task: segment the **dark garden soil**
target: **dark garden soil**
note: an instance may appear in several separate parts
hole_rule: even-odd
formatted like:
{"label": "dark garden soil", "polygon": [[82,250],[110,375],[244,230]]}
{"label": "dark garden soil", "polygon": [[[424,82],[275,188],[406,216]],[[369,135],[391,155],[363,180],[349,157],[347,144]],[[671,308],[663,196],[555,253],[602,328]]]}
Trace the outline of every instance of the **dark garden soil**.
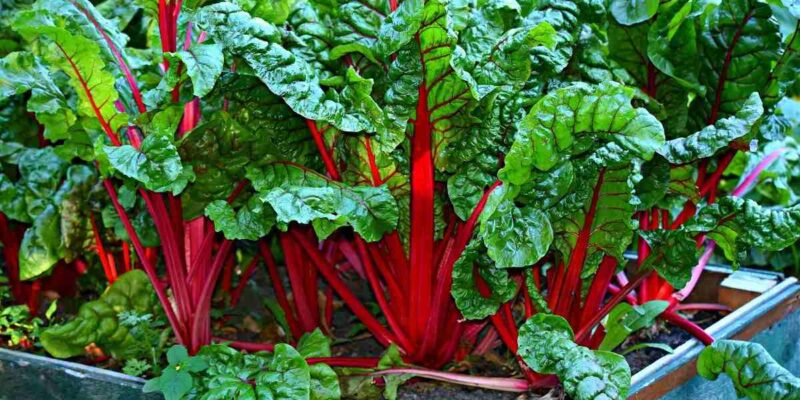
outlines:
{"label": "dark garden soil", "polygon": [[[674,349],[691,339],[693,337],[681,329],[666,323],[660,321],[658,325],[658,332],[647,332],[630,338],[620,347],[623,350],[639,343],[661,343],[666,344]],[[641,349],[630,352],[625,357],[630,366],[633,375],[667,354],[665,351],[655,348],[646,347]],[[689,319],[705,329],[724,317],[722,313],[702,311],[689,316]]]}
{"label": "dark garden soil", "polygon": [[474,400],[482,399],[495,400],[543,400],[550,399],[555,400],[559,397],[542,396],[531,394],[510,393],[451,385],[438,383],[421,382],[402,386],[398,392],[398,399],[403,400]]}

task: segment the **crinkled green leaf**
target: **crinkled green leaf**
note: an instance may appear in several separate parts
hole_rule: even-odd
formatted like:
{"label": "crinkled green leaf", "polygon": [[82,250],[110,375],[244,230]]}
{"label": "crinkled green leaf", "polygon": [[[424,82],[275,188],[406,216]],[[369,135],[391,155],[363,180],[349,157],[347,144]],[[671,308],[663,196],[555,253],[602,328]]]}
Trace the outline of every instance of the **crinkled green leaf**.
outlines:
{"label": "crinkled green leaf", "polygon": [[374,121],[373,115],[366,115],[357,110],[347,110],[335,92],[325,92],[320,86],[319,78],[315,70],[304,60],[295,56],[281,45],[281,35],[276,27],[243,11],[235,4],[223,2],[201,8],[195,16],[195,21],[206,31],[213,40],[222,45],[226,53],[235,56],[241,57],[272,92],[279,96],[297,113],[311,120],[328,122],[342,130],[351,132],[368,131],[375,131],[381,120]]}
{"label": "crinkled green leaf", "polygon": [[383,21],[390,13],[390,5],[388,1],[376,0],[342,0],[337,2],[321,1],[315,1],[322,18],[327,17],[331,19],[331,24],[335,45],[342,45],[355,44],[368,48],[375,47],[379,39],[379,32]]}
{"label": "crinkled green leaf", "polygon": [[590,1],[549,0],[551,1],[533,2],[521,10],[524,26],[534,26],[539,23],[546,22],[552,26],[557,33],[555,46],[553,51],[540,48],[533,51],[535,59],[541,62],[543,68],[553,73],[560,73],[567,65],[572,57],[575,44],[578,40],[583,20],[589,20],[593,13],[593,9],[589,5]]}
{"label": "crinkled green leaf", "polygon": [[751,132],[754,126],[759,122],[763,112],[763,106],[757,93],[752,93],[740,110],[733,116],[717,120],[715,124],[707,126],[701,130],[688,136],[670,140],[657,152],[673,164],[684,164],[692,161],[710,157],[720,150],[728,147],[731,142],[744,136]]}
{"label": "crinkled green leaf", "polygon": [[188,180],[192,178],[191,171],[185,171],[176,147],[170,137],[161,135],[150,135],[144,139],[139,150],[130,145],[114,146],[104,146],[103,150],[111,166],[118,172],[143,184],[146,189],[163,192],[167,191],[177,193],[181,192],[186,185]]}
{"label": "crinkled green leaf", "polygon": [[519,85],[528,80],[532,67],[531,59],[529,55],[533,48],[542,47],[546,49],[551,49],[555,46],[557,33],[549,23],[543,22],[531,28],[523,27],[507,31],[500,36],[488,35],[464,39],[463,46],[456,47],[453,56],[452,64],[459,76],[466,81],[474,92],[474,96],[478,99],[482,98],[499,86],[514,85]]}
{"label": "crinkled green leaf", "polygon": [[39,276],[50,270],[63,255],[60,231],[60,220],[57,209],[53,206],[49,206],[35,219],[33,225],[26,230],[20,248],[20,278],[26,280]]}
{"label": "crinkled green leaf", "polygon": [[520,193],[515,200],[543,209],[548,209],[557,204],[569,194],[576,178],[574,164],[570,162],[566,162],[551,170],[545,172],[537,171],[532,171],[531,178],[527,183],[520,188]]}
{"label": "crinkled green leaf", "polygon": [[0,210],[11,219],[23,222],[29,223],[39,216],[52,201],[67,167],[66,162],[55,154],[52,148],[45,148],[41,149],[22,149],[16,161],[19,174],[15,183],[8,176],[4,175],[0,184]]}
{"label": "crinkled green leaf", "polygon": [[[92,186],[95,182],[93,171],[89,167],[82,165],[72,165],[67,171],[62,183],[62,175],[58,168],[64,162],[55,158],[36,158],[36,164],[30,165],[42,172],[56,172],[51,176],[26,174],[34,180],[27,180],[27,190],[37,187],[33,185],[37,180],[42,184],[48,180],[55,184],[61,185],[58,189],[39,186],[42,192],[24,191],[27,205],[35,207],[31,211],[36,215],[30,228],[25,231],[20,246],[19,273],[21,279],[25,280],[47,274],[60,259],[71,261],[83,254],[90,233],[88,223],[90,210],[86,206],[89,201]],[[53,154],[50,148],[35,152],[39,154]],[[39,164],[45,161],[54,164]]]}
{"label": "crinkled green leaf", "polygon": [[330,180],[317,173],[292,164],[276,163],[260,169],[249,168],[246,176],[252,183],[261,199],[270,205],[275,211],[279,225],[285,226],[291,222],[297,222],[303,224],[311,223],[322,238],[327,236],[340,226],[349,225],[367,241],[376,241],[385,234],[395,229],[398,219],[398,210],[396,202],[385,185],[376,187],[368,186],[350,186]]}
{"label": "crinkled green leaf", "polygon": [[[39,0],[34,5],[33,9],[47,14],[53,18],[56,26],[64,27],[66,31],[89,41],[96,45],[101,61],[107,65],[112,66],[107,70],[117,79],[125,79],[125,73],[135,67],[135,57],[130,57],[126,48],[129,39],[116,22],[122,22],[119,14],[107,14],[112,19],[106,18],[102,11],[109,11],[110,4],[96,6],[88,0]],[[134,102],[131,90],[127,85],[121,85],[117,87],[121,94],[117,99],[124,104],[126,109],[136,112],[138,108]],[[125,10],[113,11],[135,13],[137,7],[128,5]],[[84,77],[94,76],[90,71],[84,71]],[[111,115],[104,111],[103,115],[109,120]],[[98,105],[102,105],[103,99],[95,100]],[[115,126],[114,122],[110,120],[109,125]],[[113,100],[107,104],[113,107]],[[127,18],[133,17],[132,13]],[[91,49],[93,55],[95,50]]]}
{"label": "crinkled green leaf", "polygon": [[[699,63],[697,62],[698,52],[696,19],[705,9],[704,1],[691,1],[687,2],[675,1],[662,5],[657,18],[647,33],[647,41],[646,54],[651,63],[662,73],[673,79],[679,84],[695,92],[703,93],[706,89],[701,86],[698,80]],[[676,104],[676,108],[685,109],[686,98],[682,97],[683,104]],[[663,95],[658,97],[663,99]]]}
{"label": "crinkled green leaf", "polygon": [[[796,96],[798,93],[797,89],[798,79],[800,72],[800,58],[798,54],[800,51],[800,18],[795,23],[792,31],[785,38],[781,46],[782,50],[781,54],[772,71],[766,87],[762,92],[766,107],[770,108],[780,101],[783,96],[787,95]],[[798,6],[794,5],[788,9],[793,10],[792,15],[798,19]]]}
{"label": "crinkled green leaf", "polygon": [[304,120],[292,112],[280,98],[269,92],[257,78],[251,76],[224,74],[215,88],[205,99],[228,105],[228,112],[217,112],[209,116],[196,128],[184,135],[178,146],[183,165],[194,172],[195,178],[181,195],[185,218],[190,219],[197,217],[211,201],[225,199],[244,178],[245,168],[250,165],[263,165],[270,162],[287,159],[309,166],[315,166],[318,159],[318,154]]}
{"label": "crinkled green leaf", "polygon": [[782,400],[797,399],[800,388],[800,379],[778,364],[760,344],[733,340],[719,340],[702,350],[697,361],[697,370],[699,375],[710,380],[716,380],[720,374],[726,374],[732,381],[739,397],[746,397],[752,400]]}
{"label": "crinkled green leaf", "polygon": [[146,274],[140,270],[133,270],[120,276],[100,298],[83,304],[74,318],[65,324],[52,326],[42,331],[41,342],[46,351],[57,358],[67,358],[83,354],[87,345],[94,343],[116,358],[123,359],[135,355],[129,354],[130,348],[138,348],[133,344],[136,340],[129,332],[128,328],[118,322],[117,315],[123,311],[135,311],[139,313],[152,313],[157,302]]}
{"label": "crinkled green leaf", "polygon": [[304,334],[297,343],[296,349],[302,356],[307,358],[312,357],[331,357],[330,339],[325,336],[320,329],[315,329],[314,331]]}
{"label": "crinkled green leaf", "polygon": [[238,4],[252,15],[263,19],[268,22],[275,24],[281,24],[286,21],[296,0],[277,0],[269,1],[247,0],[237,0],[237,4]]}
{"label": "crinkled green leaf", "polygon": [[696,97],[690,108],[690,115],[696,129],[706,125],[714,124],[718,119],[737,114],[753,92],[761,92],[768,83],[772,67],[779,57],[780,37],[777,25],[772,17],[772,12],[768,4],[755,0],[730,0],[721,5],[713,8],[703,16],[701,29],[698,33],[698,45],[700,61],[699,81],[706,89],[705,95]]}
{"label": "crinkled green leaf", "polygon": [[[453,267],[451,293],[460,312],[467,319],[478,320],[494,314],[502,304],[512,299],[516,292],[516,286],[509,276],[507,271],[496,267],[493,261],[484,254],[485,249],[478,240],[472,240],[456,262]],[[488,296],[483,295],[478,288],[476,280],[479,275],[491,291]]]}
{"label": "crinkled green leaf", "polygon": [[694,167],[690,164],[684,164],[686,165],[671,166],[669,172],[669,183],[667,189],[667,194],[682,196],[691,200],[695,203],[700,203],[700,198],[699,191],[694,174]]}
{"label": "crinkled green leaf", "polygon": [[604,256],[608,255],[614,257],[622,262],[625,249],[629,246],[635,225],[633,219],[636,208],[634,193],[635,173],[633,166],[629,165],[613,168],[605,168],[596,172],[591,165],[579,167],[581,168],[569,194],[549,211],[549,217],[553,223],[553,229],[555,233],[554,245],[567,259],[580,256],[575,248],[586,246],[585,258],[582,268],[582,276],[586,278],[591,277]]}
{"label": "crinkled green leaf", "polygon": [[316,68],[321,69],[341,64],[332,53],[337,38],[333,33],[329,25],[329,21],[324,18],[316,7],[317,3],[307,2],[300,2],[295,4],[289,15],[288,22],[293,32],[302,42],[296,47],[290,45],[289,49],[295,54],[304,58],[313,64]]}
{"label": "crinkled green leaf", "polygon": [[582,152],[592,143],[603,143],[593,149],[593,156],[602,162],[619,162],[636,157],[648,159],[664,144],[664,133],[661,124],[643,108],[636,108],[631,104],[635,91],[616,84],[606,83],[595,86],[579,83],[551,92],[539,101],[521,123],[513,144],[505,159],[506,166],[500,171],[500,176],[504,181],[516,184],[524,184],[530,176],[531,168],[548,170],[570,155]]}
{"label": "crinkled green leaf", "polygon": [[377,35],[378,39],[375,45],[375,53],[385,59],[397,51],[413,39],[419,28],[423,17],[424,1],[420,0],[408,0],[400,3],[397,10],[386,17],[382,21]]}
{"label": "crinkled green leaf", "polygon": [[695,220],[689,223],[687,229],[698,232],[706,232],[709,239],[714,240],[723,251],[726,258],[737,264],[746,257],[748,251],[752,248],[761,249],[765,251],[778,251],[796,242],[800,237],[800,205],[787,208],[771,208],[762,206],[751,200],[742,199],[737,197],[725,197],[720,199],[715,203],[700,210]]}
{"label": "crinkled green leaf", "polygon": [[624,358],[618,354],[602,351],[594,351],[576,344],[572,330],[566,320],[559,316],[547,314],[537,314],[527,320],[520,329],[519,340],[519,354],[529,367],[539,373],[557,375],[568,395],[575,400],[606,400],[626,398],[631,379],[630,370]]}
{"label": "crinkled green leaf", "polygon": [[[341,392],[337,375],[335,371],[329,366],[323,363],[318,363],[310,365],[311,387],[311,400],[334,400],[341,398]],[[319,329],[315,329],[313,332],[303,335],[298,342],[296,349],[303,357],[331,357],[330,340]]]}
{"label": "crinkled green leaf", "polygon": [[78,114],[94,119],[98,113],[111,131],[116,132],[127,120],[127,116],[116,109],[114,103],[119,96],[114,86],[115,82],[114,76],[105,69],[106,64],[100,54],[101,50],[96,41],[72,32],[59,24],[59,18],[47,9],[40,9],[33,11],[24,11],[18,14],[13,27],[22,35],[43,40],[41,48],[47,61],[60,69],[70,77],[70,83],[80,99],[78,106]]}
{"label": "crinkled green leaf", "polygon": [[87,245],[87,240],[91,237],[90,216],[93,210],[87,206],[91,200],[93,186],[97,183],[95,171],[90,167],[85,165],[72,165],[67,170],[65,178],[54,198],[55,203],[60,215],[60,233],[64,259],[69,262],[83,256]]}
{"label": "crinkled green leaf", "polygon": [[549,307],[546,299],[542,294],[538,287],[534,278],[534,273],[533,269],[529,269],[525,275],[525,284],[534,306],[537,312],[548,314],[551,314],[552,312]]}
{"label": "crinkled green leaf", "polygon": [[682,289],[691,278],[692,269],[698,262],[699,252],[693,234],[686,230],[649,230],[647,231],[639,231],[639,235],[646,241],[653,250],[640,269],[645,270],[653,269],[675,289]]}
{"label": "crinkled green leaf", "polygon": [[37,120],[45,126],[44,136],[49,139],[56,140],[63,138],[70,126],[75,123],[76,117],[67,102],[67,98],[53,81],[47,68],[35,57],[29,53],[15,52],[5,56],[0,62],[0,97],[5,98],[28,91],[32,92],[27,104],[27,109],[35,113]]}
{"label": "crinkled green leaf", "polygon": [[496,264],[497,268],[508,268],[528,266],[532,265],[546,254],[553,239],[553,231],[546,213],[533,207],[517,207],[507,194],[504,188],[500,187],[491,193],[486,207],[479,217],[480,222],[479,233],[487,249],[487,253]]}
{"label": "crinkled green leaf", "polygon": [[110,20],[91,2],[87,0],[39,0],[34,5],[34,9],[52,12],[57,11],[58,24],[63,24],[68,30],[81,35],[95,42],[101,50],[105,61],[108,63],[112,62],[116,63],[116,53],[127,60],[126,48],[129,38]]}
{"label": "crinkled green leaf", "polygon": [[293,399],[310,398],[311,392],[311,382],[310,369],[304,358],[293,348],[286,344],[281,343],[276,345],[273,351],[273,357],[269,365],[269,369],[258,374],[255,379],[256,387],[256,394],[258,398]]}
{"label": "crinkled green leaf", "polygon": [[463,220],[467,220],[473,211],[474,208],[483,195],[484,191],[495,179],[489,174],[483,171],[477,166],[474,165],[470,166],[466,166],[461,170],[450,176],[447,183],[447,190],[450,201],[456,214]]}
{"label": "crinkled green leaf", "polygon": [[[208,389],[200,399],[207,400],[239,399],[246,400],[256,400],[259,398],[256,394],[256,388],[249,383],[237,376],[225,375],[214,377],[207,382]],[[164,375],[159,379],[164,379]]]}
{"label": "crinkled green leaf", "polygon": [[257,240],[267,235],[275,223],[275,216],[271,209],[258,198],[254,196],[249,199],[239,210],[235,210],[227,201],[221,200],[217,200],[209,204],[205,210],[205,215],[213,221],[216,230],[223,233],[226,238],[232,240]]}
{"label": "crinkled green leaf", "polygon": [[[426,100],[425,111],[431,127],[431,138],[435,151],[433,155],[435,165],[440,168],[446,168],[446,158],[441,156],[447,152],[449,144],[471,134],[471,126],[478,122],[470,114],[470,110],[477,105],[474,92],[451,65],[456,43],[456,36],[449,26],[450,17],[446,3],[438,0],[425,1],[424,15],[418,35],[418,55],[408,60],[416,64],[415,68],[422,67],[422,81],[418,85],[424,85],[426,98],[418,100],[419,91],[414,88],[406,94],[411,94],[411,102]],[[424,118],[424,116],[418,115],[414,118]]]}
{"label": "crinkled green leaf", "polygon": [[643,164],[641,170],[642,180],[638,182],[635,192],[639,200],[639,210],[649,210],[667,195],[670,182],[671,165],[661,157],[655,157],[650,161]]}
{"label": "crinkled green leaf", "polygon": [[171,137],[176,133],[183,116],[183,107],[179,105],[172,105],[162,109],[158,109],[139,115],[136,121],[136,126],[143,131],[144,136],[157,135]]}

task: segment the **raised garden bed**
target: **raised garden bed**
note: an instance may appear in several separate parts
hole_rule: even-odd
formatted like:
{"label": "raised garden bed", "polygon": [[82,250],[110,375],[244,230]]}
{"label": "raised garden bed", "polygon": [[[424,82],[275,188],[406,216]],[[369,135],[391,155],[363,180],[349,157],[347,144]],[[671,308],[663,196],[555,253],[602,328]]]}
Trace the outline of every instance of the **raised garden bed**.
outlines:
{"label": "raised garden bed", "polygon": [[[796,333],[800,327],[800,287],[796,278],[787,278],[740,307],[706,329],[715,339],[728,339],[747,340],[763,345],[778,362],[794,374],[800,373],[800,343],[796,339]],[[695,398],[710,399],[731,399],[736,397],[733,387],[726,376],[714,381],[707,381],[696,375],[696,358],[705,345],[693,338],[675,349],[674,353],[661,358],[633,376],[630,398],[637,400],[657,399],[673,400]],[[719,271],[708,274],[707,286],[700,284],[706,289],[713,288],[713,282],[721,282],[717,278],[725,272]],[[698,295],[713,293],[713,290],[703,290]]]}
{"label": "raised garden bed", "polygon": [[[787,257],[800,264],[800,114],[800,6],[789,0],[656,1],[652,0],[147,0],[9,0],[0,18],[0,338],[11,348],[124,372],[147,381],[30,355],[3,352],[1,396],[57,398],[143,398],[142,392],[159,392],[168,400],[397,398],[483,398],[536,397],[581,400],[648,398],[692,390],[694,373],[712,380],[725,373],[741,395],[754,399],[796,397],[800,380],[772,359],[763,345],[730,339],[758,337],[793,314],[796,284],[775,274],[705,268],[716,257],[735,265]],[[764,342],[792,369],[793,357],[778,333]],[[626,270],[625,252],[636,252],[636,263]]]}
{"label": "raised garden bed", "polygon": [[[159,395],[141,393],[144,380],[120,373],[77,363],[59,360],[0,348],[0,386],[4,395],[16,398],[27,396],[32,398],[71,399],[160,399]],[[760,278],[775,280],[776,283],[706,329],[716,339],[748,340],[763,345],[778,362],[793,373],[800,373],[800,342],[794,339],[796,332],[800,331],[800,285],[795,277],[783,279],[780,274],[759,272],[754,270],[743,270],[739,272]],[[716,381],[704,380],[696,374],[696,358],[704,346],[695,339],[690,339],[675,349],[674,353],[660,358],[633,376],[630,399],[635,400],[661,399],[672,400],[699,398],[710,400],[736,398],[729,378],[723,377]],[[417,382],[402,387],[398,394],[398,399],[434,399],[445,398],[454,400],[481,399],[519,399],[519,394],[502,392],[429,382]],[[727,268],[710,266],[690,300],[710,302],[718,301],[721,287],[724,296],[747,296],[746,291],[727,294],[720,284],[733,273]],[[539,397],[531,394],[529,398],[534,399]]]}

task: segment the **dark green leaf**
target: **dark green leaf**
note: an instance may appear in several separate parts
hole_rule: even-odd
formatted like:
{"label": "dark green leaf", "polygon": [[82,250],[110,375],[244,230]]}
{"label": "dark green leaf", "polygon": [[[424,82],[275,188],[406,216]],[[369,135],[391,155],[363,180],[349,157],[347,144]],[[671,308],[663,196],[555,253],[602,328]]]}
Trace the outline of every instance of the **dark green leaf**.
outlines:
{"label": "dark green leaf", "polygon": [[227,54],[242,57],[270,90],[282,98],[297,113],[311,120],[328,122],[340,129],[348,132],[375,131],[382,119],[374,120],[372,115],[366,115],[357,110],[347,110],[335,92],[324,92],[320,85],[319,77],[310,64],[294,55],[282,46],[280,33],[276,27],[259,19],[255,19],[234,4],[223,2],[204,7],[197,12],[195,20],[209,35],[213,40],[222,45]]}
{"label": "dark green leaf", "polygon": [[520,328],[519,340],[519,354],[529,367],[539,373],[557,375],[561,381],[567,394],[576,400],[626,399],[631,378],[630,370],[624,358],[618,354],[602,351],[594,351],[576,344],[569,324],[563,317],[547,314],[537,314],[532,317]]}
{"label": "dark green leaf", "polygon": [[654,269],[657,273],[676,289],[682,289],[690,279],[692,268],[698,263],[699,251],[693,234],[686,230],[655,230],[643,231],[638,232],[654,251],[650,254],[642,268],[644,270]]}
{"label": "dark green leaf", "polygon": [[724,373],[730,377],[739,397],[747,397],[752,400],[773,399],[797,399],[800,388],[800,380],[776,362],[760,344],[731,340],[719,340],[701,351],[697,364],[698,375],[710,380],[716,380],[720,374]]}
{"label": "dark green leaf", "polygon": [[249,199],[239,210],[235,211],[231,205],[226,201],[222,200],[218,200],[211,203],[205,208],[205,215],[213,221],[216,230],[223,233],[225,237],[231,240],[256,240],[267,235],[275,223],[275,216],[271,209],[264,204],[261,200],[254,196]]}
{"label": "dark green leaf", "polygon": [[[453,267],[451,294],[459,310],[466,319],[476,320],[485,318],[496,313],[500,305],[512,299],[516,292],[516,286],[509,276],[507,271],[494,266],[492,260],[483,253],[485,249],[478,240],[472,240]],[[490,292],[488,296],[483,295],[478,288],[476,281],[480,277],[489,288]]]}
{"label": "dark green leaf", "polygon": [[192,173],[184,169],[178,152],[170,137],[161,135],[149,135],[143,141],[140,151],[130,145],[114,146],[105,146],[103,150],[112,167],[123,175],[142,183],[145,188],[154,191],[180,193],[186,185],[188,180],[193,179]]}
{"label": "dark green leaf", "polygon": [[247,177],[252,182],[262,201],[267,203],[276,211],[278,223],[284,226],[291,222],[297,222],[303,224],[311,223],[321,238],[326,237],[338,227],[349,225],[367,241],[375,241],[395,228],[398,218],[398,210],[397,205],[386,186],[350,186],[329,180],[323,176],[295,165],[275,163],[261,169],[248,169]]}
{"label": "dark green leaf", "polygon": [[132,310],[141,313],[153,313],[157,301],[146,274],[141,270],[134,270],[120,276],[116,282],[98,299],[83,304],[74,318],[65,324],[52,326],[42,331],[41,342],[46,351],[57,358],[67,358],[83,354],[87,345],[94,343],[116,358],[123,359],[139,355],[130,353],[131,349],[137,349],[136,340],[130,333],[127,327],[119,323],[117,316],[122,311]]}
{"label": "dark green leaf", "polygon": [[749,249],[756,248],[768,251],[778,251],[797,241],[800,236],[800,206],[774,209],[764,207],[751,200],[746,200],[735,197],[725,197],[720,199],[715,203],[700,210],[696,219],[689,224],[688,229],[697,232],[707,232],[709,239],[714,240],[724,253],[725,257],[737,264],[745,258]]}
{"label": "dark green leaf", "polygon": [[493,191],[490,195],[486,207],[479,217],[480,222],[479,233],[487,250],[488,255],[494,260],[498,268],[508,268],[528,266],[532,265],[546,254],[553,239],[553,231],[546,213],[532,207],[517,207],[509,197],[505,187],[501,186]]}
{"label": "dark green leaf", "polygon": [[710,125],[686,137],[676,138],[668,141],[657,152],[673,164],[684,164],[692,161],[710,157],[720,150],[728,147],[731,142],[744,136],[751,132],[754,126],[759,122],[763,112],[763,106],[757,93],[753,93],[748,98],[737,113],[733,116],[718,120],[714,125]]}
{"label": "dark green leaf", "polygon": [[309,398],[311,394],[311,385],[310,368],[302,356],[291,346],[282,343],[275,346],[272,359],[267,370],[258,374],[255,379],[256,387],[256,394],[259,398],[274,399],[300,399]]}

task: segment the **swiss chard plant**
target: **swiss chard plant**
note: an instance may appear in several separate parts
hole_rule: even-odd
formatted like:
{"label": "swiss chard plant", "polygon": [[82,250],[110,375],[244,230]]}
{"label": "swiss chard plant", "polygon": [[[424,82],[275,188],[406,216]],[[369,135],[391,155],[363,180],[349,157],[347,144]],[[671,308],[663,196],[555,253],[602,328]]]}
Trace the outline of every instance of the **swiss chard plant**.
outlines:
{"label": "swiss chard plant", "polygon": [[[779,252],[800,237],[798,207],[770,208],[743,197],[775,164],[791,161],[789,126],[776,104],[796,91],[798,11],[791,3],[753,1],[448,0],[226,1],[213,3],[160,0],[126,8],[112,1],[97,5],[85,0],[37,0],[3,19],[17,40],[0,65],[0,94],[26,107],[34,136],[0,154],[14,172],[0,182],[1,211],[32,227],[0,236],[24,279],[48,274],[59,260],[73,261],[77,250],[92,246],[112,287],[99,299],[85,304],[73,321],[44,331],[42,344],[54,355],[69,358],[93,342],[118,358],[160,360],[131,344],[139,339],[119,312],[156,315],[153,298],[143,294],[151,286],[178,344],[167,353],[168,367],[146,386],[171,398],[338,398],[340,389],[329,365],[375,369],[388,388],[411,375],[513,391],[561,385],[573,399],[625,398],[631,374],[622,356],[611,352],[628,333],[649,325],[659,315],[711,343],[714,339],[676,312],[715,250],[736,264],[753,248]],[[264,262],[289,344],[229,342],[235,347],[273,352],[243,355],[213,341],[211,305],[217,287],[235,304],[257,265]],[[378,342],[398,354],[395,367],[377,359],[334,359],[327,345],[306,354],[330,328],[336,296]],[[432,370],[492,349],[499,341],[518,362],[522,379],[468,377]],[[705,357],[745,366],[747,351],[771,366],[762,350],[719,343]],[[235,289],[232,283],[236,248],[256,248]],[[636,247],[639,265],[625,274],[625,250]],[[700,374],[736,373],[736,368],[709,364]],[[355,294],[353,274],[370,288],[371,299]],[[82,231],[80,248],[67,233],[76,220]],[[794,26],[782,30],[774,14],[791,15]],[[780,368],[768,367],[776,382],[792,382]],[[120,255],[126,269],[142,268],[116,276]],[[365,303],[375,300],[379,316]]]}

